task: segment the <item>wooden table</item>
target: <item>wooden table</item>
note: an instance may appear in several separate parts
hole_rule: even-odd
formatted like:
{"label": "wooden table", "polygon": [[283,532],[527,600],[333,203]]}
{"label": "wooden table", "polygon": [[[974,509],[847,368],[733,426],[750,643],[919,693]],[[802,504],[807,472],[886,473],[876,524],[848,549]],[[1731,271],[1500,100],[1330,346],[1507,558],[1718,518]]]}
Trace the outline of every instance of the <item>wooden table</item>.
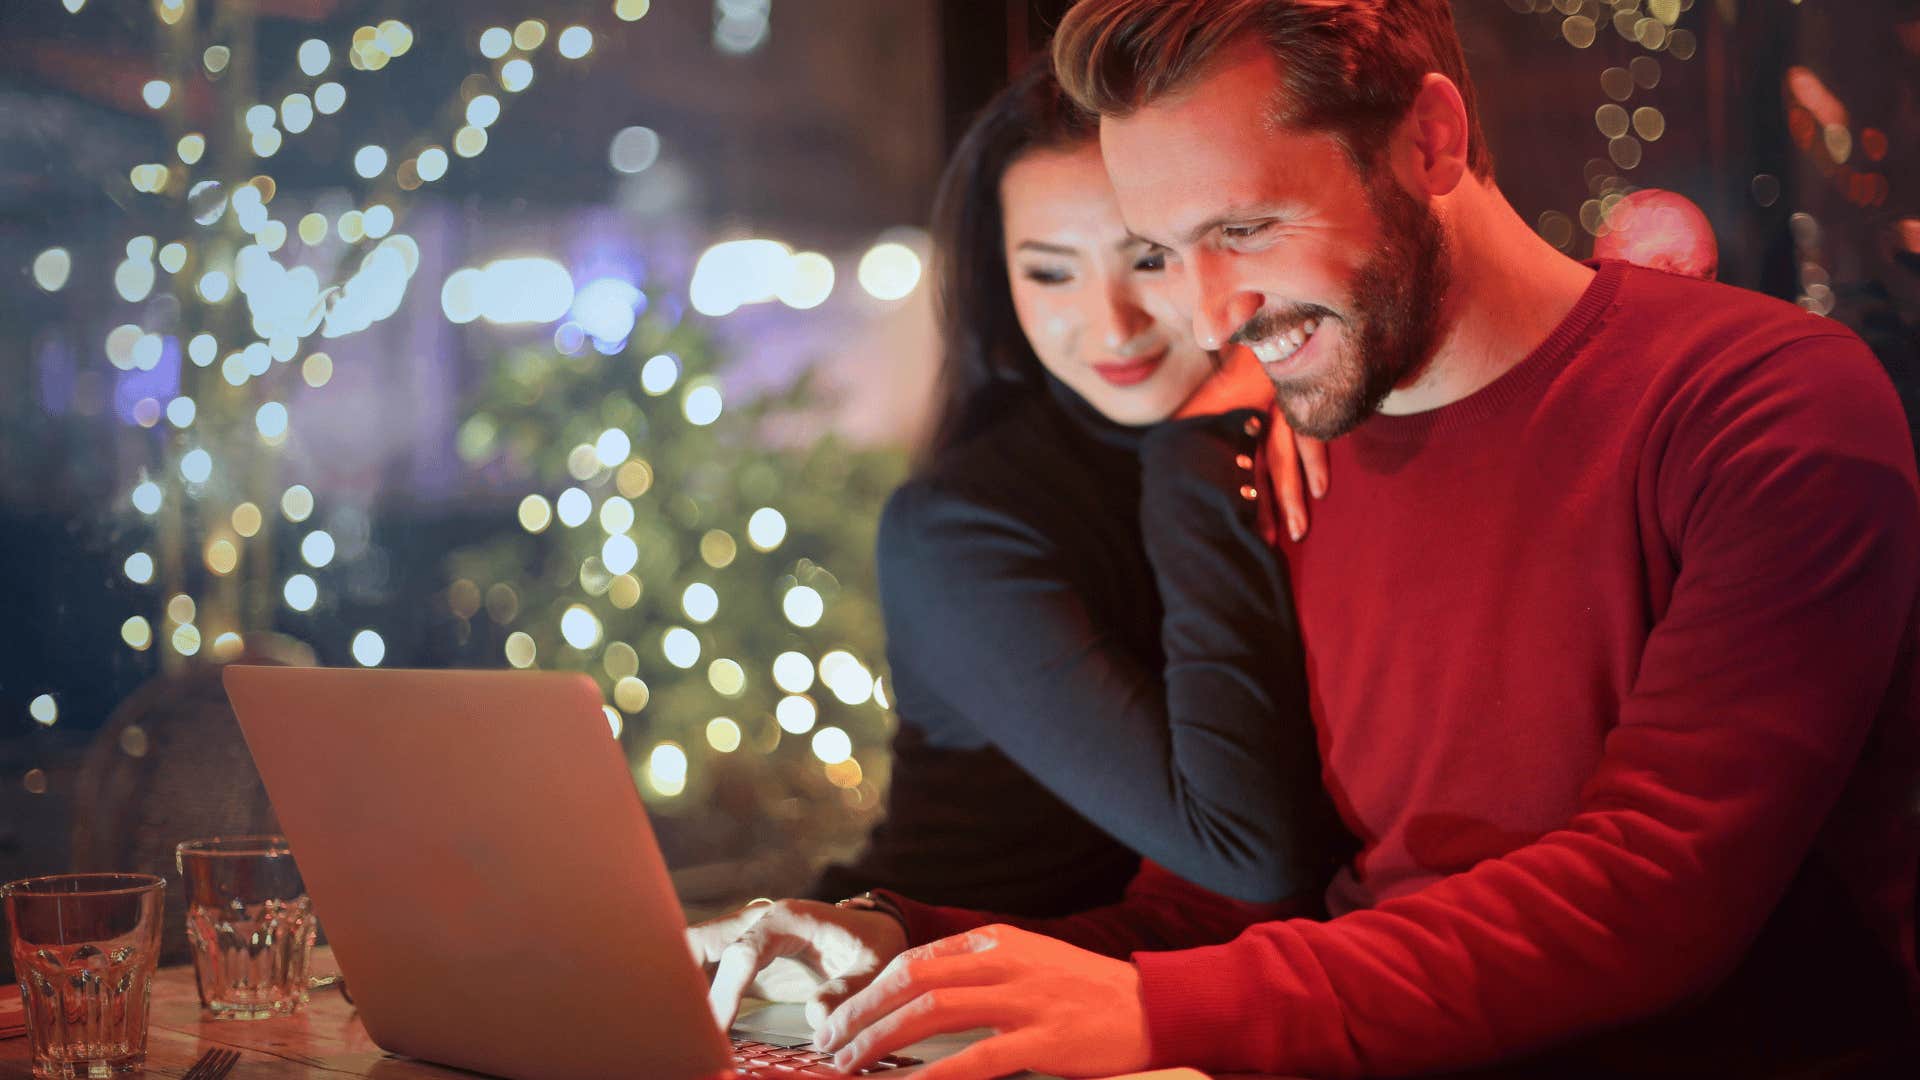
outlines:
{"label": "wooden table", "polygon": [[[204,1051],[221,1047],[239,1050],[242,1055],[230,1080],[267,1080],[316,1076],[371,1077],[401,1080],[414,1077],[473,1078],[473,1074],[388,1055],[370,1041],[354,1009],[336,988],[316,991],[308,1006],[292,1017],[257,1021],[213,1021],[201,1010],[191,966],[160,969],[155,978],[149,1024],[146,1068],[147,1076],[180,1078]],[[0,1040],[0,1079],[31,1078],[31,1062],[28,1038]],[[336,971],[329,948],[316,948],[312,972],[320,976]]]}
{"label": "wooden table", "polygon": [[[445,1080],[476,1080],[481,1075],[386,1054],[369,1039],[353,1007],[336,988],[316,991],[307,1007],[289,1018],[254,1021],[218,1021],[202,1011],[191,966],[160,969],[154,981],[147,1049],[146,1076],[178,1078],[208,1049],[231,1048],[242,1054],[229,1080],[290,1080],[307,1077],[365,1077],[388,1080],[430,1077]],[[0,1039],[0,1080],[32,1080],[28,1038]],[[316,948],[311,972],[319,977],[338,971],[328,947]],[[1285,1080],[1289,1078],[1220,1076],[1214,1080]],[[1206,1078],[1190,1070],[1177,1070],[1173,1076]],[[12,986],[0,985],[0,992],[14,993]]]}

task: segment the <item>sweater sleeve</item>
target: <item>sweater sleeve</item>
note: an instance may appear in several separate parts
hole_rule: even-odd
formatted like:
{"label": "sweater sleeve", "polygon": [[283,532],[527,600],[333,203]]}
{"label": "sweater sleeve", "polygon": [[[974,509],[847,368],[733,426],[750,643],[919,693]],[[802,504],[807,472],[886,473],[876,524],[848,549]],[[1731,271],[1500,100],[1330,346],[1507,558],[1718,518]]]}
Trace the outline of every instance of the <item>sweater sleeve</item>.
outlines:
{"label": "sweater sleeve", "polygon": [[1322,923],[1291,920],[1259,924],[1228,945],[1136,955],[1157,1063],[1337,1076],[1420,1071],[1497,1058],[1653,1013],[1709,990],[1731,970],[1781,895],[1840,796],[1896,674],[1920,573],[1920,504],[1905,424],[1878,364],[1855,339],[1826,336],[1798,343],[1676,405],[1668,442],[1643,469],[1643,489],[1669,543],[1678,570],[1668,611],[1650,630],[1636,679],[1573,818],[1535,841],[1420,891]]}
{"label": "sweater sleeve", "polygon": [[1204,890],[1144,860],[1120,902],[1064,916],[1047,918],[1018,917],[964,908],[928,905],[889,890],[878,890],[896,905],[912,947],[992,924],[1010,925],[1049,936],[1102,955],[1124,958],[1141,949],[1187,948],[1228,941],[1245,928],[1258,922],[1293,917],[1318,917],[1320,897],[1301,895],[1276,904],[1258,904],[1237,900]]}
{"label": "sweater sleeve", "polygon": [[[881,525],[881,590],[892,655],[912,658],[918,678],[1040,783],[1118,840],[1178,875],[1234,897],[1267,902],[1322,885],[1337,855],[1337,820],[1321,786],[1286,578],[1273,551],[1256,533],[1256,502],[1242,497],[1261,424],[1250,412],[1169,423],[1148,436],[1142,451],[1142,523],[1164,609],[1165,670],[1144,666],[1091,614],[1059,564],[1057,550],[1029,524],[980,500],[925,485],[909,486],[889,504]],[[1148,582],[1113,581],[1112,589],[1145,588]]]}

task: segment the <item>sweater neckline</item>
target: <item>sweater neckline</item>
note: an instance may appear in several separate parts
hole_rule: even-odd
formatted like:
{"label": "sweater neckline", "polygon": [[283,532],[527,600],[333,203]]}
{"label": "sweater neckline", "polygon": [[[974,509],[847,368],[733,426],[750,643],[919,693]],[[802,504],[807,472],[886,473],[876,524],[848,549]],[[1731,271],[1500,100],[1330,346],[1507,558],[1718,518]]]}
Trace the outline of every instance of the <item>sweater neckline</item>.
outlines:
{"label": "sweater neckline", "polygon": [[1628,264],[1617,260],[1587,261],[1597,272],[1566,317],[1523,359],[1492,382],[1464,398],[1432,410],[1404,415],[1375,414],[1354,430],[1353,435],[1369,441],[1398,442],[1423,440],[1433,435],[1478,425],[1528,394],[1563,367],[1597,329],[1616,298]]}

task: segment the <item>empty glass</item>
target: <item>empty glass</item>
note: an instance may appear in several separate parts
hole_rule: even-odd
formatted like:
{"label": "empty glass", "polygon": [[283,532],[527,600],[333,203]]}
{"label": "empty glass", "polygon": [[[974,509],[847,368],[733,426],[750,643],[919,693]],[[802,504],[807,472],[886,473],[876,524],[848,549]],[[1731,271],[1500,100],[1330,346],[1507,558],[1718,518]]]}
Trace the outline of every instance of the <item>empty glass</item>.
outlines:
{"label": "empty glass", "polygon": [[187,901],[186,924],[201,1002],[219,1019],[264,1019],[292,1014],[308,1001],[308,968],[317,928],[309,897],[287,841],[281,836],[245,836],[187,841],[176,848],[177,863],[185,881]]}
{"label": "empty glass", "polygon": [[35,1078],[98,1077],[136,1069],[144,1064],[152,977],[158,962],[165,881],[157,876],[131,874],[77,874],[19,880],[0,887],[10,931],[12,958],[24,1002]]}

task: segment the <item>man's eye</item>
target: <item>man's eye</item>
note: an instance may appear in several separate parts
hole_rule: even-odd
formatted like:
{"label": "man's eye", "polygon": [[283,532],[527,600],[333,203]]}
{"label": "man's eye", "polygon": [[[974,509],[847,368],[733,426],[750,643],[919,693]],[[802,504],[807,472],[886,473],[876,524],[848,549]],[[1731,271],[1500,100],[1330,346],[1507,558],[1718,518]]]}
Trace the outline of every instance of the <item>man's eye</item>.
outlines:
{"label": "man's eye", "polygon": [[1166,254],[1162,251],[1154,251],[1140,255],[1134,264],[1134,270],[1142,272],[1156,272],[1163,271],[1166,267]]}
{"label": "man's eye", "polygon": [[1236,225],[1226,225],[1221,227],[1221,234],[1226,238],[1232,240],[1245,240],[1259,235],[1267,230],[1271,226],[1271,222],[1260,222],[1260,223]]}

